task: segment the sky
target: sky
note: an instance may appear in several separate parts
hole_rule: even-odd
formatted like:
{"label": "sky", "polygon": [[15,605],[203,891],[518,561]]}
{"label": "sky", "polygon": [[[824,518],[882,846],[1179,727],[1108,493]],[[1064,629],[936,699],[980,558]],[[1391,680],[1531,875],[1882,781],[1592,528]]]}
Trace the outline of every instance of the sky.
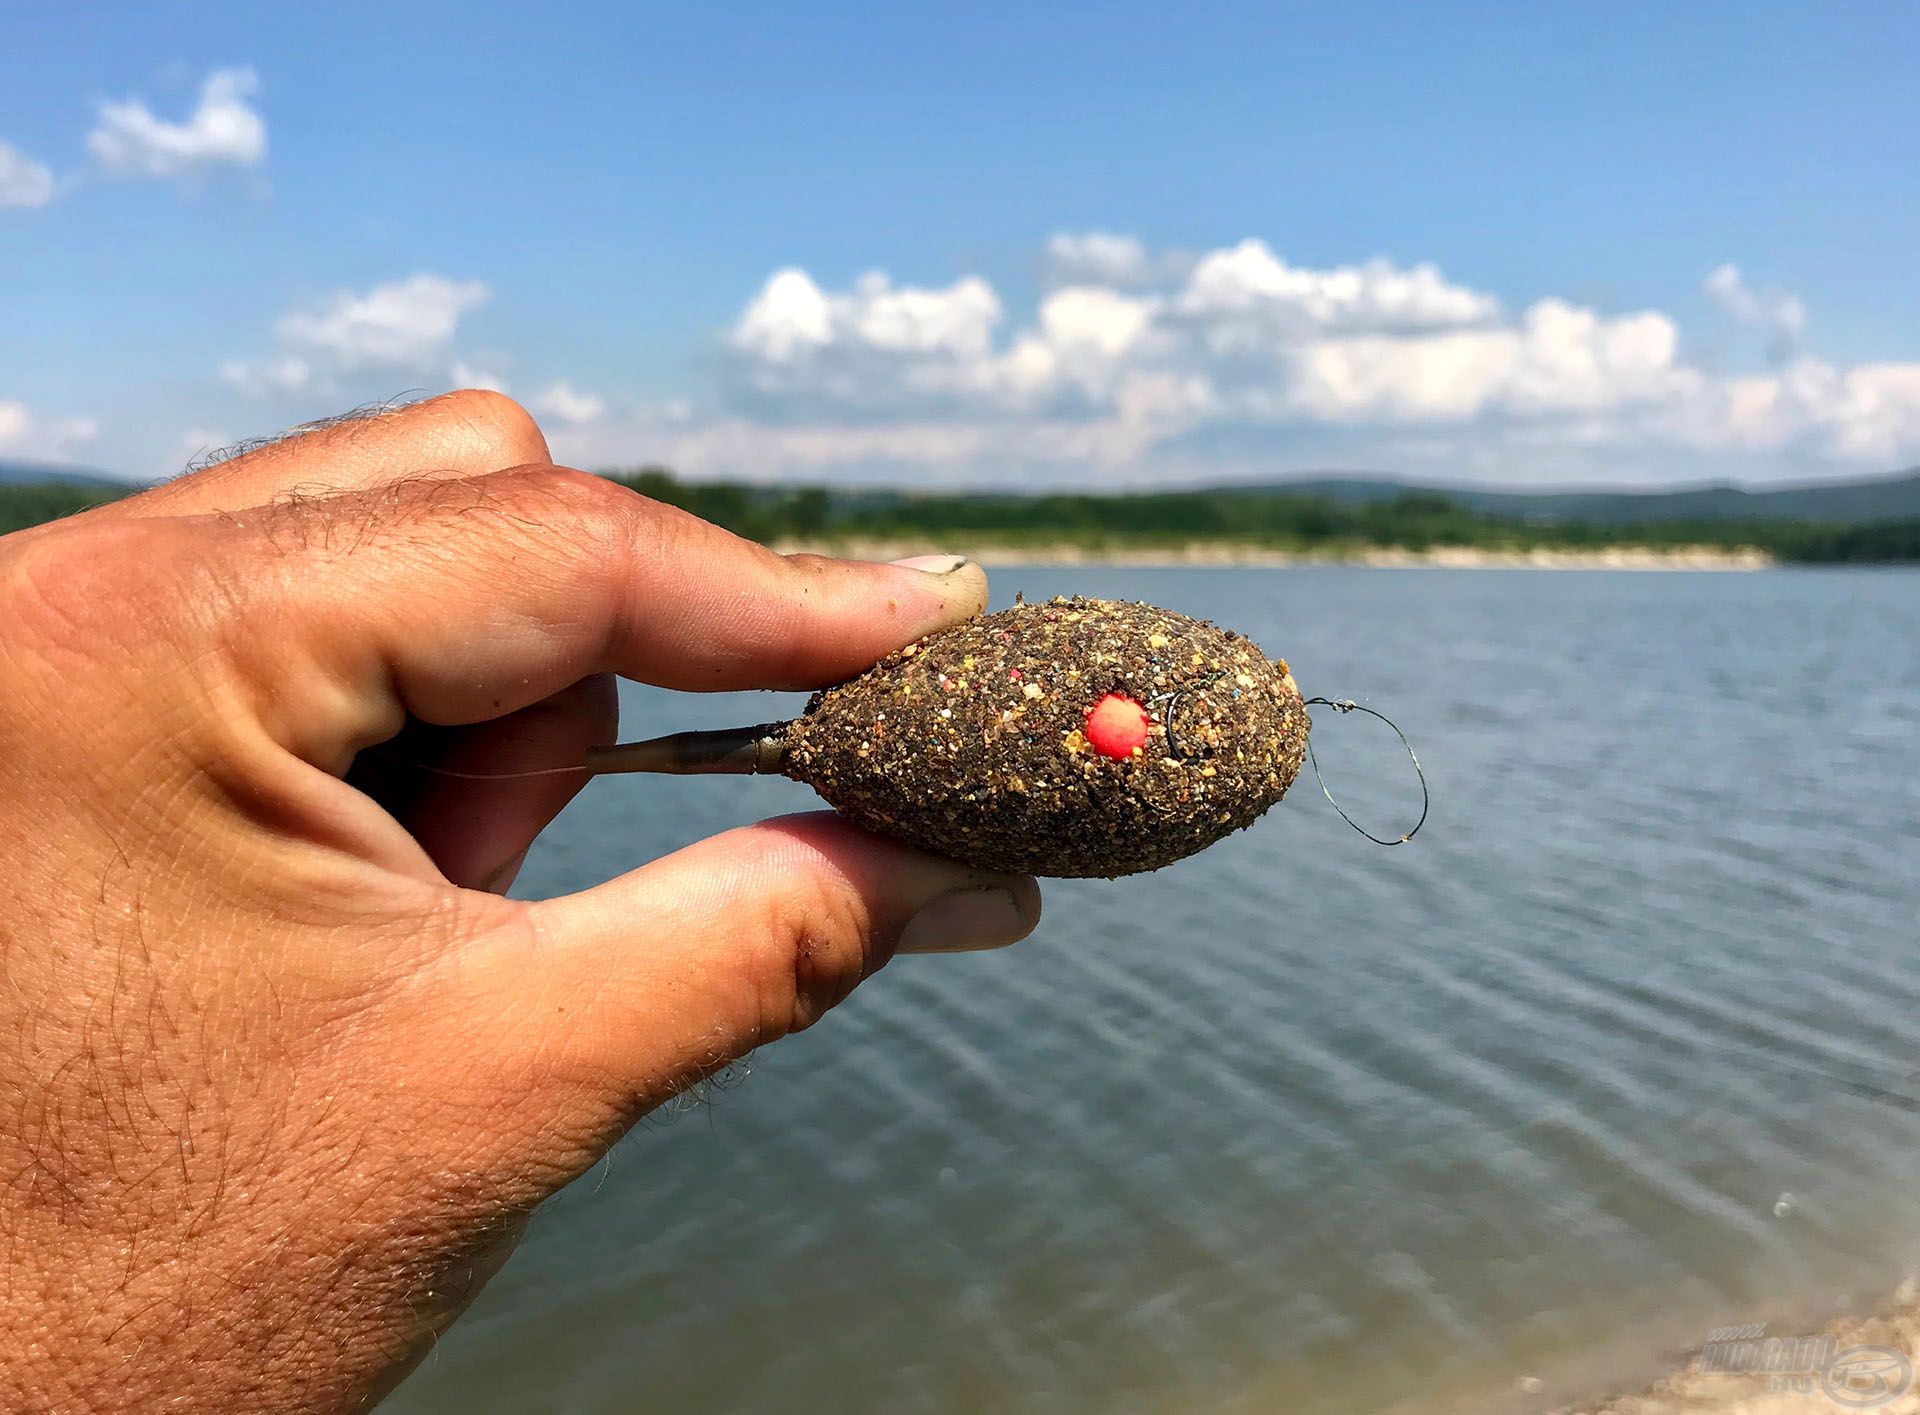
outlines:
{"label": "sky", "polygon": [[168,475],[226,444],[368,403],[470,384],[504,389],[539,416],[559,459],[596,469],[663,463],[690,477],[760,481],[1074,487],[1210,484],[1353,470],[1442,482],[1538,486],[1807,481],[1882,473],[1920,462],[1920,11],[1911,4],[941,5],[506,6],[37,5],[0,7],[0,457],[79,463],[137,480]]}

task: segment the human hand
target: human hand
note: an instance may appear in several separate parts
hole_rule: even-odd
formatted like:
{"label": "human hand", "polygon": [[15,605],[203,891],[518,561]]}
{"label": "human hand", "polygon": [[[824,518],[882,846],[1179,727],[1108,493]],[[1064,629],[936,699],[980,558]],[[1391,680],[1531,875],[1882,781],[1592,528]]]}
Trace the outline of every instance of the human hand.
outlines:
{"label": "human hand", "polygon": [[385,753],[477,775],[569,763],[613,737],[615,673],[678,689],[806,688],[843,680],[901,644],[984,607],[983,574],[780,556],[594,477],[554,468],[534,423],[499,395],[464,393],[307,433],[100,510],[0,540],[0,1238],[7,1244],[0,1326],[0,1409],[341,1409],[376,1399],[411,1366],[500,1264],[533,1206],[585,1170],[645,1111],[727,1060],[812,1022],[899,949],[936,951],[1013,942],[1038,920],[1036,885],[923,855],[815,814],[709,839],[582,894],[532,904],[501,898],[530,842],[582,784],[570,775],[479,782],[397,768]]}

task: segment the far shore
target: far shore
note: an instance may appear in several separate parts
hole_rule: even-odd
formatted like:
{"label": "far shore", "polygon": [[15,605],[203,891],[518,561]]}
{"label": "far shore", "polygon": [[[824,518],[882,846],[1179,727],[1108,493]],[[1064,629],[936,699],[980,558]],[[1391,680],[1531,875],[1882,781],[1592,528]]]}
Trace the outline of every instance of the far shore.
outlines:
{"label": "far shore", "polygon": [[[965,547],[976,560],[988,565],[1090,565],[1140,567],[1287,567],[1334,564],[1390,568],[1617,570],[1642,571],[1752,571],[1773,568],[1779,561],[1758,548],[1694,545],[1666,547],[1622,545],[1581,549],[1542,547],[1504,549],[1462,546],[1437,546],[1419,550],[1394,547],[1352,547],[1304,551],[1283,551],[1220,541],[1194,541],[1183,545],[1091,547],[1064,542],[1015,545],[975,544]],[[925,545],[900,541],[857,538],[779,540],[773,546],[784,553],[811,551],[867,560],[890,560],[925,553]]]}

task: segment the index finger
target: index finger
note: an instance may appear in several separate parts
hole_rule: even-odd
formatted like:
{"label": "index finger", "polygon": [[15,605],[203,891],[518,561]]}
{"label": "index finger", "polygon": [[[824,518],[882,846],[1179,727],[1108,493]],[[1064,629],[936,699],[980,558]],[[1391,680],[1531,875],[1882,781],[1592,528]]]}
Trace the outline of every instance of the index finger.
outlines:
{"label": "index finger", "polygon": [[596,476],[540,466],[455,482],[416,483],[265,511],[252,529],[277,568],[275,604],[288,609],[304,650],[359,699],[366,719],[348,729],[363,745],[388,731],[396,708],[443,725],[482,721],[525,707],[592,673],[608,672],[675,689],[814,688],[844,681],[903,644],[985,609],[985,573],[960,556],[940,556],[886,564],[777,553]]}
{"label": "index finger", "polygon": [[306,425],[230,458],[101,509],[116,517],[204,514],[260,506],[286,495],[336,493],[364,489],[404,478],[460,478],[546,461],[551,454],[535,420],[513,400],[491,391],[468,389],[397,407],[360,411]]}

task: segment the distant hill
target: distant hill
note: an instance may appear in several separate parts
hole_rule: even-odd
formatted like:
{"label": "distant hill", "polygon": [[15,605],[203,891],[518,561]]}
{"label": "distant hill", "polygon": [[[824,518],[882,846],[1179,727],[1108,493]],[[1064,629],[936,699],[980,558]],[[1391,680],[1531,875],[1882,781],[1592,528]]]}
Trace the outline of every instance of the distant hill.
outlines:
{"label": "distant hill", "polygon": [[126,489],[126,483],[97,470],[68,465],[0,459],[0,484],[23,485],[57,484]]}
{"label": "distant hill", "polygon": [[1528,492],[1414,483],[1362,476],[1331,477],[1223,487],[1219,491],[1240,494],[1291,494],[1320,496],[1342,504],[1364,505],[1412,494],[1443,495],[1464,509],[1540,524],[1611,525],[1708,521],[1797,521],[1846,525],[1920,517],[1920,467],[1887,476],[1754,490],[1725,483],[1658,492],[1593,490]]}

